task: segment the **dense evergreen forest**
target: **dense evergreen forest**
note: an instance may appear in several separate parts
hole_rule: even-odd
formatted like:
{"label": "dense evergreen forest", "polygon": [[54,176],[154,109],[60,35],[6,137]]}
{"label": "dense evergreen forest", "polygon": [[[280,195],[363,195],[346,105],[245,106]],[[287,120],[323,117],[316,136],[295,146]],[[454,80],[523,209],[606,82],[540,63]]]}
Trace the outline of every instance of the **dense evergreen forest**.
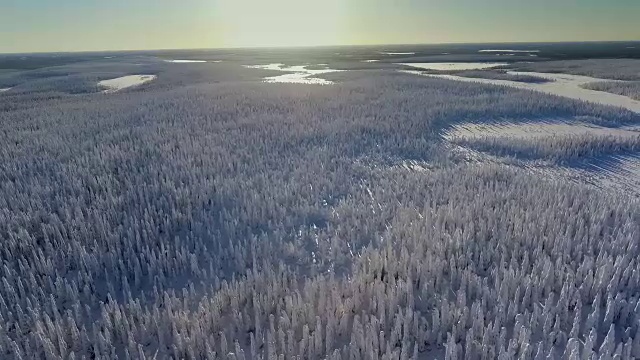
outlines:
{"label": "dense evergreen forest", "polygon": [[[524,168],[469,160],[440,135],[452,125],[470,121],[572,118],[611,128],[640,124],[640,114],[529,91],[416,76],[363,64],[361,69],[325,74],[334,86],[264,83],[260,79],[278,74],[233,63],[175,64],[143,56],[117,60],[90,61],[0,74],[0,124],[0,359],[341,359],[444,359],[602,360],[640,358],[640,202],[636,196],[563,179],[532,174]],[[576,159],[640,151],[640,137],[580,135],[530,140],[481,137],[457,141],[456,145],[500,157],[548,161],[566,167]],[[155,81],[107,94],[97,85],[98,81],[132,74],[158,75]]]}

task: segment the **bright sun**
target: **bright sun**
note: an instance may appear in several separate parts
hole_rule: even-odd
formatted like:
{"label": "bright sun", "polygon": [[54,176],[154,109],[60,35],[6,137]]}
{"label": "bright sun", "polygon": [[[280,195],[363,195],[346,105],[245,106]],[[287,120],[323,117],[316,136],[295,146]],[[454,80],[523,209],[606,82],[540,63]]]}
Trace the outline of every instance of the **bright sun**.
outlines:
{"label": "bright sun", "polygon": [[309,46],[335,44],[341,42],[345,14],[344,1],[336,0],[219,0],[216,9],[217,23],[225,46],[239,47],[246,46]]}

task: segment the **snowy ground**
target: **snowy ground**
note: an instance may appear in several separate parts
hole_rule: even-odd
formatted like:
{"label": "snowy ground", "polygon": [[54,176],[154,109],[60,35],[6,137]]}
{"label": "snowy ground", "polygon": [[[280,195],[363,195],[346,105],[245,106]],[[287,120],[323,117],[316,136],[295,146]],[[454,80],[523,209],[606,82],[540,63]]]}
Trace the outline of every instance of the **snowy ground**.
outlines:
{"label": "snowy ground", "polygon": [[208,61],[204,60],[183,60],[177,59],[179,60],[165,60],[165,62],[174,63],[205,63]]}
{"label": "snowy ground", "polygon": [[178,59],[174,60],[164,60],[164,62],[165,62],[177,64],[199,63],[220,63],[223,61],[221,60],[199,60],[181,59]]}
{"label": "snowy ground", "polygon": [[11,88],[0,88],[0,93],[5,92],[11,90]]}
{"label": "snowy ground", "polygon": [[480,50],[477,52],[482,53],[538,53],[541,51],[539,50],[510,50],[504,49],[506,50],[498,49],[486,49],[484,50]]}
{"label": "snowy ground", "polygon": [[380,52],[381,54],[388,55],[415,55],[415,52]]}
{"label": "snowy ground", "polygon": [[624,155],[616,155],[589,159],[573,167],[546,166],[542,164],[529,163],[523,165],[529,172],[550,178],[562,181],[569,181],[580,184],[585,184],[591,187],[601,190],[640,197],[640,156],[637,154],[631,155],[628,154]]}
{"label": "snowy ground", "polygon": [[98,82],[98,85],[107,88],[102,92],[107,93],[111,93],[115,92],[131,87],[138,86],[154,80],[158,77],[155,75],[129,75],[121,77],[102,81]]}
{"label": "snowy ground", "polygon": [[293,66],[287,67],[283,64],[269,64],[267,65],[252,65],[246,66],[247,68],[269,70],[286,72],[286,74],[276,76],[266,77],[263,82],[270,83],[288,83],[301,84],[324,85],[332,85],[334,82],[325,79],[314,77],[312,76],[341,71],[334,69],[326,69],[312,70],[308,69],[303,65]]}
{"label": "snowy ground", "polygon": [[618,155],[603,159],[598,159],[589,161],[584,164],[584,169],[591,174],[596,184],[600,184],[609,187],[625,189],[633,193],[640,194],[640,155],[636,154],[634,155]]}
{"label": "snowy ground", "polygon": [[613,59],[593,59],[573,60],[541,61],[528,63],[524,62],[513,64],[513,69],[520,71],[578,75],[589,76],[596,78],[635,81],[640,81],[640,73],[637,71],[640,66],[640,59],[635,59],[615,58]]}
{"label": "snowy ground", "polygon": [[549,121],[542,122],[526,122],[522,124],[516,124],[508,122],[500,123],[466,123],[453,126],[443,134],[443,138],[451,141],[462,138],[485,137],[500,137],[504,136],[518,138],[523,138],[566,135],[610,135],[635,137],[640,135],[640,128],[627,127],[623,128],[608,128],[579,122]]}
{"label": "snowy ground", "polygon": [[513,138],[518,139],[566,136],[610,135],[620,137],[636,137],[640,135],[640,126],[609,128],[574,121],[554,120],[532,121],[521,123],[502,122],[492,123],[467,123],[454,125],[442,134],[442,138],[449,142],[452,150],[470,162],[487,163],[495,163],[510,167],[516,166],[525,169],[530,173],[558,180],[585,184],[606,191],[613,191],[640,196],[640,154],[636,153],[592,157],[573,163],[569,166],[560,166],[544,161],[534,161],[505,159],[461,146],[456,143],[461,140],[472,139]]}
{"label": "snowy ground", "polygon": [[[531,90],[604,105],[609,105],[623,108],[640,113],[640,101],[635,100],[625,96],[597,91],[581,87],[586,84],[607,80],[586,76],[563,74],[556,74],[532,72],[526,72],[508,71],[507,74],[518,75],[529,75],[548,79],[554,81],[543,83],[527,83],[504,80],[487,79],[477,78],[469,78],[460,76],[422,73],[417,71],[404,71],[406,72],[431,77],[467,82],[508,86],[522,89]],[[404,64],[408,65],[415,66],[410,64]]]}
{"label": "snowy ground", "polygon": [[586,84],[581,87],[588,89],[604,92],[616,94],[624,96],[640,101],[640,81],[629,81],[625,82],[615,81],[609,81],[605,82],[599,82]]}
{"label": "snowy ground", "polygon": [[507,65],[509,65],[505,63],[402,63],[398,64],[401,65],[428,70],[448,71],[463,70],[477,70],[494,68]]}

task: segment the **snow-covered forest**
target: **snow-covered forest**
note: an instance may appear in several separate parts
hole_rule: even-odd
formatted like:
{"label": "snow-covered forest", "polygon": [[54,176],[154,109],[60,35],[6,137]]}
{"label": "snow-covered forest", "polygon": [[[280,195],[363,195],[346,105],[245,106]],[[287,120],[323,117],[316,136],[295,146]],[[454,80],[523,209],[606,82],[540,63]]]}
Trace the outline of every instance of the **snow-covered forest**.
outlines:
{"label": "snow-covered forest", "polygon": [[632,98],[636,100],[640,100],[640,81],[636,81],[632,82],[601,82],[591,83],[584,86],[589,89],[613,93],[626,96]]}
{"label": "snow-covered forest", "polygon": [[492,79],[501,80],[507,80],[528,83],[540,83],[549,82],[550,80],[530,75],[513,75],[508,73],[504,71],[496,70],[466,70],[464,71],[431,71],[432,73],[441,74],[446,74],[457,75],[470,78]]}
{"label": "snow-covered forest", "polygon": [[527,138],[497,137],[482,137],[466,139],[460,139],[459,144],[474,149],[503,156],[513,156],[532,159],[546,159],[561,162],[571,161],[582,158],[621,153],[640,153],[640,133],[632,136],[598,135],[589,135],[583,134],[578,136],[568,135],[551,136],[542,138],[536,137]]}
{"label": "snow-covered forest", "polygon": [[[561,177],[534,174],[517,164],[482,161],[482,155],[548,161],[571,172],[574,159],[640,153],[640,113],[515,88],[459,82],[402,73],[389,62],[340,67],[344,60],[328,65],[344,71],[313,75],[334,82],[333,86],[261,82],[279,72],[245,67],[256,64],[232,55],[203,58],[208,63],[171,63],[149,56],[136,55],[0,74],[0,132],[0,359],[332,359],[441,359],[603,360],[640,358],[640,196]],[[587,125],[636,131],[635,136],[591,133],[523,138],[479,136],[449,140],[441,135],[456,124],[502,120],[534,122],[557,118],[578,120]],[[133,75],[146,76],[149,81],[105,93],[99,82]],[[472,160],[461,148],[481,154]]]}

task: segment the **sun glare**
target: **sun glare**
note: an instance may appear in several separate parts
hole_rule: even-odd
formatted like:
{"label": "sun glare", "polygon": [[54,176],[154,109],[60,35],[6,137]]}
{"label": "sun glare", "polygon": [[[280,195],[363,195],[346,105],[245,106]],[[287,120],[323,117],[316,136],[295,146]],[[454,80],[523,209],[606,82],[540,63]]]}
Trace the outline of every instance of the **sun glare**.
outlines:
{"label": "sun glare", "polygon": [[326,0],[322,1],[304,0],[219,0],[216,11],[221,37],[225,46],[304,46],[324,45],[340,43],[343,35],[343,20],[345,15],[344,2],[339,0]]}

